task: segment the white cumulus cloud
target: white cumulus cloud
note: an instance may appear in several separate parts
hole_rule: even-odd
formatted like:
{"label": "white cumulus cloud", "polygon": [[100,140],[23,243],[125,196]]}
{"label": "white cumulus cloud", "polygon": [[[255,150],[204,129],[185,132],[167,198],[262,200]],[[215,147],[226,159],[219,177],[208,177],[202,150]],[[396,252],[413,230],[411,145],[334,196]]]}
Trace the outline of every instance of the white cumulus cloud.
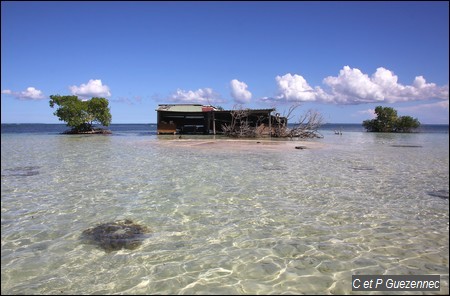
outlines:
{"label": "white cumulus cloud", "polygon": [[220,103],[224,102],[217,93],[216,93],[210,88],[203,88],[195,91],[189,90],[190,91],[182,90],[178,89],[178,90],[168,97],[168,100],[172,102],[182,103],[197,104],[207,104]]}
{"label": "white cumulus cloud", "polygon": [[296,74],[292,75],[289,73],[283,76],[278,76],[275,78],[278,88],[278,94],[276,97],[277,100],[295,101],[299,101],[303,102],[308,101],[316,101],[316,95],[315,91],[307,82],[304,77]]}
{"label": "white cumulus cloud", "polygon": [[101,80],[99,79],[90,79],[87,84],[82,84],[79,86],[70,86],[69,88],[73,95],[76,95],[84,98],[91,97],[110,97],[111,95],[109,87],[107,85],[103,85]]}
{"label": "white cumulus cloud", "polygon": [[18,92],[13,91],[8,89],[2,90],[1,94],[11,95],[20,100],[40,100],[45,98],[45,97],[42,91],[37,89],[34,87],[28,87],[26,90]]}
{"label": "white cumulus cloud", "polygon": [[427,83],[423,76],[417,76],[411,85],[403,85],[398,82],[398,77],[391,71],[382,67],[378,68],[374,74],[370,77],[366,74],[364,74],[358,69],[345,66],[340,72],[337,77],[328,77],[324,79],[324,83],[331,88],[331,93],[336,103],[353,104],[385,102],[389,103],[433,99],[431,98],[448,99],[448,86],[440,87],[433,83]]}
{"label": "white cumulus cloud", "polygon": [[329,76],[322,81],[331,88],[331,94],[334,102],[341,103],[347,103],[354,104],[375,102],[379,102],[384,100],[382,92],[382,87],[373,81],[367,74],[363,74],[359,69],[353,69],[346,65],[339,73],[339,76],[335,77]]}
{"label": "white cumulus cloud", "polygon": [[244,104],[250,102],[250,101],[252,97],[252,93],[247,89],[248,87],[246,83],[236,80],[238,79],[232,79],[230,83],[231,91],[231,95],[237,103]]}
{"label": "white cumulus cloud", "polygon": [[434,99],[441,99],[448,100],[449,96],[448,84],[440,87],[433,83],[428,83],[423,76],[417,76],[411,85],[404,85],[398,82],[398,77],[391,71],[382,67],[378,68],[371,76],[356,68],[352,68],[348,66],[344,66],[339,72],[339,76],[329,76],[323,79],[324,89],[318,86],[314,87],[310,86],[303,76],[289,73],[283,76],[278,76],[275,78],[278,88],[278,92],[276,96],[272,98],[265,98],[262,100],[269,100],[293,102],[322,102],[340,104],[382,103],[383,102],[390,103]]}

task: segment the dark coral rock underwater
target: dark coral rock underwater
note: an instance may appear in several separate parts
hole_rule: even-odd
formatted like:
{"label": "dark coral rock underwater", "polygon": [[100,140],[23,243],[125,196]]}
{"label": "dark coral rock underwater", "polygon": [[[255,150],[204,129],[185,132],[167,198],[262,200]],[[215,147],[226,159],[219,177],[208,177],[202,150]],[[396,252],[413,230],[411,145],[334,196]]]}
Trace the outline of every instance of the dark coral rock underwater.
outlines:
{"label": "dark coral rock underwater", "polygon": [[87,229],[82,232],[82,237],[86,242],[96,244],[108,252],[119,250],[123,248],[132,250],[135,249],[141,245],[144,238],[144,234],[149,232],[147,227],[137,224],[130,220],[126,219],[108,223],[104,223],[92,228]]}

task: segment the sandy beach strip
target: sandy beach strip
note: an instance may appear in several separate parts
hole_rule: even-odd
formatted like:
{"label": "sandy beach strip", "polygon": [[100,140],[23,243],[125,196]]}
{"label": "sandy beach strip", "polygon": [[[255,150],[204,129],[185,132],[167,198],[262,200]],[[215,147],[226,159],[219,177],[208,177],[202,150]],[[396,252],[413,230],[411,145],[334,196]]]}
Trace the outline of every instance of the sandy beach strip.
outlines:
{"label": "sandy beach strip", "polygon": [[158,144],[169,147],[180,147],[200,149],[229,150],[235,150],[258,151],[264,150],[275,151],[297,150],[324,148],[325,144],[323,143],[310,141],[296,140],[278,140],[256,139],[173,139],[163,140],[158,141]]}

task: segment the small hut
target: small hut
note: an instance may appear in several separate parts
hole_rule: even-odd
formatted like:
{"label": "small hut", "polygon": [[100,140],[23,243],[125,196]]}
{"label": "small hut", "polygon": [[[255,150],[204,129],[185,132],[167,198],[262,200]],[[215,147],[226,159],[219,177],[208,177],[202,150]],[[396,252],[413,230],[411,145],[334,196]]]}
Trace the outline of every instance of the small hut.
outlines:
{"label": "small hut", "polygon": [[[222,129],[223,125],[231,124],[233,120],[233,114],[238,110],[223,110],[211,105],[191,104],[159,104],[157,110],[157,134],[219,134],[224,133]],[[280,118],[278,114],[274,115],[270,114],[276,110],[272,108],[270,109],[245,109],[245,120],[251,126],[255,127],[263,125],[270,131],[274,125],[279,124],[287,125],[287,118]]]}

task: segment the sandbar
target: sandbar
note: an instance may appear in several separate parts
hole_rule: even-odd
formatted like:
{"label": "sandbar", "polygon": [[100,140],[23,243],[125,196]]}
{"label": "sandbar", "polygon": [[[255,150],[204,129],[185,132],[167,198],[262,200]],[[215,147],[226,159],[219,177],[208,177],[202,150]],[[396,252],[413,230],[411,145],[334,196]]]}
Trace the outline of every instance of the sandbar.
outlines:
{"label": "sandbar", "polygon": [[258,151],[262,150],[271,151],[301,150],[310,149],[315,149],[325,147],[324,143],[300,140],[278,140],[256,139],[169,139],[167,140],[159,140],[159,144],[170,147],[180,147],[200,149],[229,150],[235,150]]}

